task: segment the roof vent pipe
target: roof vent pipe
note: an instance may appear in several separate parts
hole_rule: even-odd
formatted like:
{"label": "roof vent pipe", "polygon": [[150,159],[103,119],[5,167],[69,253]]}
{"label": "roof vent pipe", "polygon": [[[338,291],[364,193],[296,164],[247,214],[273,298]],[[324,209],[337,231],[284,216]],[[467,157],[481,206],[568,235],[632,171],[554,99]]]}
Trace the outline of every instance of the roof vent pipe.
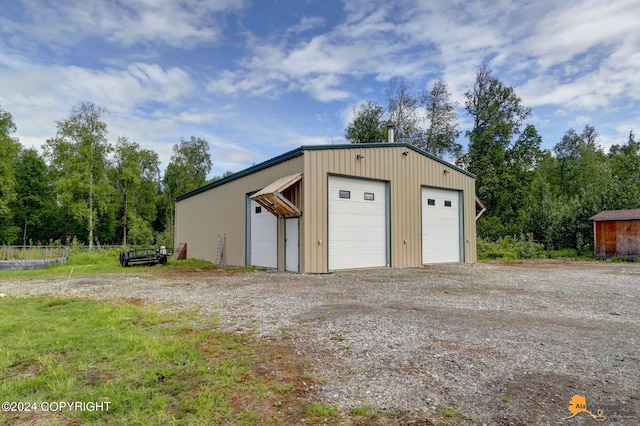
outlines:
{"label": "roof vent pipe", "polygon": [[395,127],[393,124],[389,124],[387,125],[388,137],[388,143],[394,143],[394,135]]}

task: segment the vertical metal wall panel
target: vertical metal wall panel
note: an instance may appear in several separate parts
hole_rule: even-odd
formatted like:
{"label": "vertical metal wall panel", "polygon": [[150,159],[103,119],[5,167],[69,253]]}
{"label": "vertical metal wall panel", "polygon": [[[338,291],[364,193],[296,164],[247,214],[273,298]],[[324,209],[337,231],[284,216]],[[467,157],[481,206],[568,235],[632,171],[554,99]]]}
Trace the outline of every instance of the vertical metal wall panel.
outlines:
{"label": "vertical metal wall panel", "polygon": [[[215,257],[217,234],[226,234],[225,251],[225,263],[232,265],[244,265],[246,261],[245,243],[246,239],[246,194],[261,189],[281,177],[303,171],[303,155],[299,156],[192,196],[176,203],[176,218],[175,243],[188,242],[188,257],[213,261]],[[284,244],[283,233],[279,233],[278,248]],[[279,265],[284,263],[279,258]]]}
{"label": "vertical metal wall panel", "polygon": [[[426,186],[463,191],[464,217],[462,226],[464,230],[462,241],[465,262],[476,262],[475,197],[475,179],[406,147],[355,147],[305,151],[305,173],[307,185],[313,185],[304,191],[305,203],[303,216],[305,221],[304,261],[308,272],[328,272],[328,265],[326,240],[328,235],[327,218],[328,207],[327,194],[327,180],[329,174],[333,174],[390,181],[391,259],[391,267],[412,267],[421,266],[421,187]],[[357,159],[358,153],[365,157]]]}
{"label": "vertical metal wall panel", "polygon": [[[260,189],[281,177],[303,171],[303,179],[291,195],[302,212],[300,219],[300,272],[328,273],[328,254],[327,247],[328,225],[327,179],[330,174],[377,179],[389,182],[390,214],[390,246],[392,267],[416,267],[421,265],[421,220],[420,209],[421,187],[425,186],[462,191],[464,212],[463,227],[464,262],[476,262],[475,179],[404,146],[374,147],[363,147],[305,149],[301,155],[182,200],[176,204],[176,243],[188,242],[189,257],[213,260],[215,255],[215,244],[218,234],[226,234],[225,260],[228,264],[245,265],[246,218],[246,194]],[[278,235],[279,268],[284,268],[284,225]],[[356,159],[358,152],[365,158]]]}

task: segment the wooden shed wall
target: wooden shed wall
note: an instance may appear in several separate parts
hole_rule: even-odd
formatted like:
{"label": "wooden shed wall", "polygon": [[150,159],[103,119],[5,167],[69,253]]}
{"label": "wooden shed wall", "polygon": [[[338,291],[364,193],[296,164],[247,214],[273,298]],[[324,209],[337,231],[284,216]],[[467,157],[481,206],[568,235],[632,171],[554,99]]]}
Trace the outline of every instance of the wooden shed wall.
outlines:
{"label": "wooden shed wall", "polygon": [[[463,203],[464,207],[464,232],[463,241],[465,262],[476,262],[475,180],[469,176],[405,147],[365,147],[359,148],[331,149],[304,151],[304,179],[307,183],[303,189],[303,221],[301,225],[302,246],[301,265],[306,272],[327,272],[328,264],[327,240],[328,236],[327,197],[328,175],[333,174],[384,180],[390,182],[391,215],[391,266],[399,268],[422,266],[421,229],[421,188],[426,186],[464,191]],[[365,158],[358,159],[358,153]]]}
{"label": "wooden shed wall", "polygon": [[594,239],[595,237],[594,251],[596,258],[604,258],[617,257],[623,259],[631,259],[640,258],[640,220],[621,220],[617,221],[594,221]]}
{"label": "wooden shed wall", "polygon": [[[226,234],[225,257],[226,265],[246,265],[246,194],[259,190],[280,178],[302,171],[303,167],[302,155],[294,158],[186,198],[176,203],[176,218],[175,243],[187,242],[187,257],[215,261],[217,234]],[[284,224],[281,218],[278,224],[278,259],[279,269],[284,269]],[[293,190],[297,193],[289,194],[296,205],[301,206],[302,202],[299,193],[304,182]]]}

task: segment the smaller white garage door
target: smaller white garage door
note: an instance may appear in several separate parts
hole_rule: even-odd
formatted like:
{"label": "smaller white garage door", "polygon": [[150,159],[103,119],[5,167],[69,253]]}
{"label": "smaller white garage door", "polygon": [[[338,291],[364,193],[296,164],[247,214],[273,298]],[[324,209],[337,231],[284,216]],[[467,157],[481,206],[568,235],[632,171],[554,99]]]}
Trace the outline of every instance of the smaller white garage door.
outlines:
{"label": "smaller white garage door", "polygon": [[387,245],[388,221],[387,216],[387,184],[384,182],[337,176],[330,176],[328,182],[328,230],[329,270],[334,270],[354,268],[379,267],[388,266]]}
{"label": "smaller white garage door", "polygon": [[461,209],[459,191],[433,188],[422,188],[422,264],[457,262],[461,261],[461,236],[460,227]]}
{"label": "smaller white garage door", "polygon": [[249,265],[254,266],[273,268],[277,268],[277,217],[271,213],[254,201],[250,201],[249,206],[250,233],[249,238],[250,253],[249,254]]}

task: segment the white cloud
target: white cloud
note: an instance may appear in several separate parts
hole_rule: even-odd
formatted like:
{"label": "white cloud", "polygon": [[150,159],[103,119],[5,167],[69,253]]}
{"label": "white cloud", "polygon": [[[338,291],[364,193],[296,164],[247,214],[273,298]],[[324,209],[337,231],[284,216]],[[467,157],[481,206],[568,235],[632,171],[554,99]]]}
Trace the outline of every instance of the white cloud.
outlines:
{"label": "white cloud", "polygon": [[130,0],[126,2],[113,2],[109,0],[85,0],[81,2],[69,1],[24,0],[23,4],[27,20],[18,24],[5,19],[3,23],[6,32],[20,33],[23,37],[52,45],[76,45],[80,39],[91,37],[103,37],[124,46],[139,44],[162,44],[170,46],[187,48],[204,43],[208,44],[218,42],[222,34],[223,18],[226,14],[243,10],[244,0]]}
{"label": "white cloud", "polygon": [[315,145],[320,145],[338,143],[342,143],[345,138],[341,137],[313,136],[297,136],[286,140],[281,143],[280,146],[292,146]]}
{"label": "white cloud", "polygon": [[[464,105],[464,93],[473,83],[477,67],[485,60],[504,83],[515,86],[525,105],[546,110],[533,119],[546,125],[554,113],[568,122],[578,116],[598,117],[612,111],[628,114],[638,108],[640,91],[640,27],[636,22],[640,7],[636,0],[597,1],[585,0],[518,2],[514,0],[430,0],[344,0],[344,13],[336,25],[327,17],[299,15],[270,34],[263,34],[264,28],[245,27],[242,18],[245,0],[132,0],[124,3],[107,0],[68,1],[22,0],[26,23],[0,17],[0,81],[13,82],[3,86],[0,101],[15,117],[22,141],[54,136],[56,120],[63,119],[78,101],[89,100],[110,110],[115,129],[165,143],[197,131],[212,132],[207,127],[225,117],[230,133],[221,144],[247,137],[253,151],[216,146],[219,159],[214,158],[214,168],[224,164],[235,170],[273,154],[270,146],[289,145],[341,142],[343,137],[298,136],[302,134],[338,134],[353,118],[353,109],[364,96],[383,105],[384,87],[392,76],[400,76],[415,84],[417,90],[426,88],[435,78],[444,78],[455,100]],[[296,123],[265,119],[259,114],[248,117],[246,96],[297,102],[342,102],[329,117],[344,124],[340,130],[327,119],[317,131]],[[78,60],[73,67],[63,63],[80,42],[98,40],[112,48],[128,47],[118,52],[92,55],[88,61],[110,64],[106,69],[94,69]],[[226,55],[220,63],[214,55],[198,62],[189,51],[183,59],[173,54],[192,47],[223,46],[221,40],[234,40],[233,49],[214,52]],[[238,12],[240,33],[226,32],[225,17]],[[210,108],[199,90],[201,80],[220,107]],[[262,136],[259,143],[245,135],[246,122],[252,122],[252,134]],[[318,115],[307,103],[299,108],[300,114]],[[39,62],[33,52],[48,50]],[[461,112],[461,128],[470,125]],[[287,111],[295,110],[299,104],[287,106]],[[233,119],[243,117],[242,125]]]}
{"label": "white cloud", "polygon": [[322,102],[327,102],[337,100],[345,100],[351,98],[351,93],[345,90],[339,89],[341,80],[337,75],[327,74],[308,78],[301,84],[302,89],[316,99]]}
{"label": "white cloud", "polygon": [[[127,136],[143,145],[153,143],[164,164],[168,162],[170,149],[164,149],[168,141],[176,142],[181,135],[176,135],[174,124],[179,123],[200,123],[213,119],[217,116],[210,112],[188,110],[178,113],[156,108],[160,106],[170,108],[180,103],[193,92],[194,84],[189,75],[182,69],[175,67],[165,69],[156,64],[133,63],[124,68],[110,68],[99,70],[64,65],[46,66],[0,50],[3,65],[0,69],[0,81],[12,82],[3,86],[1,103],[3,108],[11,112],[18,129],[17,136],[25,147],[41,147],[44,142],[57,134],[56,122],[65,119],[80,101],[90,101],[107,110],[105,119],[112,140],[119,136]],[[146,110],[151,102],[154,110]]]}
{"label": "white cloud", "polygon": [[186,123],[201,124],[210,123],[220,119],[224,116],[210,111],[193,110],[188,111],[183,111],[175,115],[177,121]]}
{"label": "white cloud", "polygon": [[48,67],[32,65],[27,68],[9,69],[0,69],[0,79],[16,82],[4,88],[4,95],[8,98],[23,98],[26,106],[30,103],[50,107],[57,105],[68,110],[70,106],[84,100],[89,100],[117,113],[127,111],[136,106],[150,101],[168,103],[174,102],[193,91],[194,85],[187,73],[179,68],[164,69],[154,64],[135,63],[124,69],[93,70],[74,66],[58,66]]}
{"label": "white cloud", "polygon": [[312,29],[320,27],[325,24],[325,20],[321,17],[303,17],[297,25],[293,26],[290,30],[290,32],[295,33],[300,33],[308,31]]}
{"label": "white cloud", "polygon": [[294,90],[299,90],[323,102],[348,99],[352,94],[342,88],[342,76],[362,73],[357,69],[366,63],[376,61],[363,40],[352,44],[341,45],[326,35],[319,35],[306,42],[299,43],[290,48],[286,42],[280,41],[270,44],[263,41],[250,40],[247,47],[251,53],[249,58],[243,61],[237,71],[224,70],[208,84],[209,92],[236,93],[243,91],[258,96],[276,96]]}
{"label": "white cloud", "polygon": [[618,43],[629,35],[637,32],[637,18],[640,13],[640,4],[634,0],[626,0],[611,2],[591,1],[549,3],[549,11],[538,21],[534,32],[524,43],[524,47],[532,54],[540,58],[539,63],[543,68],[563,63],[598,46],[611,46]]}
{"label": "white cloud", "polygon": [[227,139],[223,139],[212,136],[204,136],[209,143],[211,156],[213,164],[213,175],[219,175],[228,170],[236,172],[251,166],[254,163],[262,161],[255,153],[246,148],[234,143]]}
{"label": "white cloud", "polygon": [[580,115],[576,117],[569,123],[576,131],[580,132],[584,126],[589,124],[592,120],[591,116]]}

